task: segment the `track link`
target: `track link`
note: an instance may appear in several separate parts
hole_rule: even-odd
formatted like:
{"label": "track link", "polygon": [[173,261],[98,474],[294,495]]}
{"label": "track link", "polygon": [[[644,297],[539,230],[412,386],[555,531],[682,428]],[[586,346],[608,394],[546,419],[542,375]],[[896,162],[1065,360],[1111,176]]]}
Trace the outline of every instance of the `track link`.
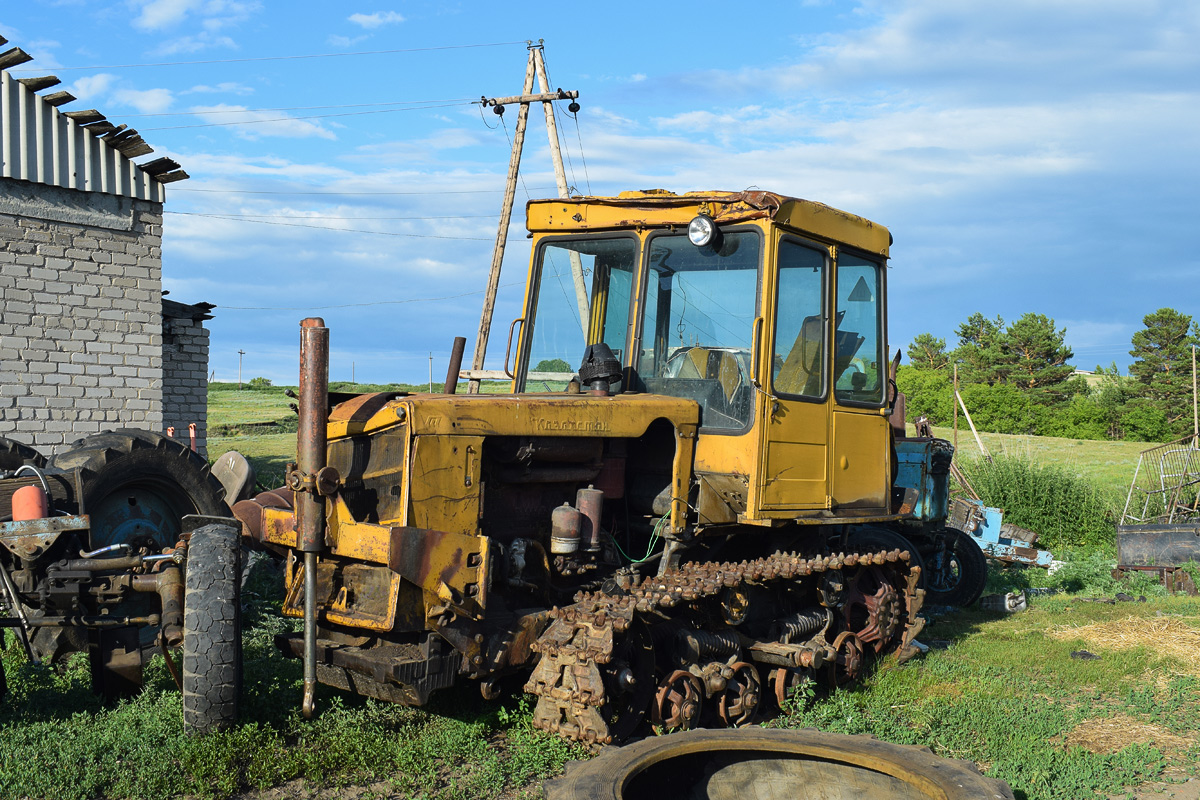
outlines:
{"label": "track link", "polygon": [[623,701],[620,696],[622,679],[630,686],[634,682],[622,677],[622,664],[638,654],[629,654],[622,640],[643,618],[716,595],[724,589],[746,585],[778,585],[779,580],[799,582],[810,576],[848,568],[891,565],[904,580],[905,626],[895,649],[902,661],[916,652],[911,643],[925,622],[917,616],[925,592],[916,588],[920,569],[909,565],[909,551],[892,550],[860,554],[840,554],[809,558],[783,553],[741,562],[689,562],[658,575],[647,576],[622,596],[597,592],[576,594],[573,605],[551,610],[551,624],[532,647],[541,657],[524,689],[538,698],[533,726],[574,740],[597,745],[618,742],[629,735],[645,713],[645,706],[631,688]]}

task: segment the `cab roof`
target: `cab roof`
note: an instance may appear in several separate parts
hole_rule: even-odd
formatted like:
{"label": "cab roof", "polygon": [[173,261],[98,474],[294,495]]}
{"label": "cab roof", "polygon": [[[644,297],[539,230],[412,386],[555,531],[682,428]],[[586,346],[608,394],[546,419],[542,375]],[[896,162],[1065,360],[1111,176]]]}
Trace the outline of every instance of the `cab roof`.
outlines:
{"label": "cab roof", "polygon": [[615,197],[581,197],[535,200],[527,202],[527,228],[534,233],[590,232],[632,229],[685,227],[697,214],[706,213],[722,225],[755,220],[769,220],[783,227],[827,241],[848,245],[873,254],[887,256],[891,238],[887,229],[866,219],[817,202],[760,190],[736,191],[702,191],[677,194],[661,189],[623,192]]}

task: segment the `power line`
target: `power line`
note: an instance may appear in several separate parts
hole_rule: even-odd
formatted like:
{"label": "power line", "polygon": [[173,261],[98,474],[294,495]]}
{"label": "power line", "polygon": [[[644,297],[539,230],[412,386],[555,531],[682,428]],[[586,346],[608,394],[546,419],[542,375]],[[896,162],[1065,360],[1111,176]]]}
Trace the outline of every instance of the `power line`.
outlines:
{"label": "power line", "polygon": [[[459,219],[498,218],[499,214],[479,215],[410,216],[337,216],[313,215],[247,214],[223,213],[216,216],[223,218],[293,219],[314,220],[322,219],[331,220],[440,220]],[[164,210],[165,214],[192,216],[213,216],[215,215],[198,212],[188,212]]]}
{"label": "power line", "polygon": [[[399,108],[379,109],[370,111],[348,112],[332,114],[298,116],[290,117],[195,124],[185,125],[142,128],[143,131],[158,131],[256,124],[275,122],[286,122],[341,117],[391,113],[406,111],[451,107],[472,104],[467,102],[449,102],[445,103]],[[228,113],[218,110],[204,112],[192,112],[196,114],[208,113],[213,114]]]}
{"label": "power line", "polygon": [[[424,52],[494,47],[528,43],[523,40],[518,41],[416,48],[299,55],[184,61],[81,66],[73,67],[55,67],[55,71],[66,71],[137,68],[262,62],[327,58]],[[23,68],[8,70],[12,72],[44,72],[45,68]]]}
{"label": "power line", "polygon": [[494,237],[472,237],[380,231],[361,229],[340,228],[327,226],[309,225],[296,223],[273,222],[266,220],[214,214],[192,213],[193,216],[222,220],[291,227],[300,227],[334,232],[351,233],[358,233],[410,238],[420,238],[471,241],[494,241]]}
{"label": "power line", "polygon": [[309,110],[376,107],[442,103],[449,104],[476,104],[480,102],[472,98],[452,98],[444,99],[413,101],[399,101],[371,103],[285,107],[249,108],[215,108],[207,109],[203,108],[184,111],[137,114],[122,114],[121,118],[138,118],[184,116],[212,113],[232,114],[237,113],[252,113]]}
{"label": "power line", "polygon": [[[282,307],[249,307],[217,306],[223,310],[287,311],[308,310],[324,310],[384,305],[393,305],[424,302],[436,302],[476,295],[483,294],[485,290],[476,290],[455,295],[431,298],[413,298],[404,300],[380,301],[322,306]],[[501,286],[508,287],[522,284],[522,282],[510,282]]]}
{"label": "power line", "polygon": [[[453,190],[429,191],[364,192],[338,191],[284,191],[262,190],[213,189],[191,188],[172,188],[171,193],[186,192],[230,194],[281,195],[317,195],[340,196],[389,196],[393,195],[412,196],[477,194],[490,193],[503,193],[503,189]],[[533,187],[537,191],[556,189],[556,187]]]}

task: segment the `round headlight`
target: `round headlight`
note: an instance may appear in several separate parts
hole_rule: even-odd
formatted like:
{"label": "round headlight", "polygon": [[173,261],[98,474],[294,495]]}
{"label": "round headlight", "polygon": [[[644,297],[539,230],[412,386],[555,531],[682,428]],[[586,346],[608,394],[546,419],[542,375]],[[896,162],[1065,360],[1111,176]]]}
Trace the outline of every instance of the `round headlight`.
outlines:
{"label": "round headlight", "polygon": [[718,232],[715,221],[706,214],[697,215],[688,225],[688,237],[692,244],[699,247],[713,244]]}

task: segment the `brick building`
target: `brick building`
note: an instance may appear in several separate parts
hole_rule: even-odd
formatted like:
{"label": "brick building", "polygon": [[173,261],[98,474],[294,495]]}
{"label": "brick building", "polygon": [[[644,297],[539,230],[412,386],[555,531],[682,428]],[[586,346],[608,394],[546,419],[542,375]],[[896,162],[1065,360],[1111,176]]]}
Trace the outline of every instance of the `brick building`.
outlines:
{"label": "brick building", "polygon": [[189,306],[162,298],[162,215],[166,183],[188,177],[173,160],[160,158],[137,165],[131,160],[152,150],[133,129],[111,123],[95,110],[64,112],[58,107],[74,99],[68,92],[38,93],[59,83],[56,78],[14,78],[7,70],[30,59],[19,47],[0,54],[0,435],[31,444],[48,456],[76,438],[119,427],[137,427],[159,432],[173,425],[186,440],[188,423],[197,422],[201,449],[204,443],[208,338],[202,324],[212,305]]}

